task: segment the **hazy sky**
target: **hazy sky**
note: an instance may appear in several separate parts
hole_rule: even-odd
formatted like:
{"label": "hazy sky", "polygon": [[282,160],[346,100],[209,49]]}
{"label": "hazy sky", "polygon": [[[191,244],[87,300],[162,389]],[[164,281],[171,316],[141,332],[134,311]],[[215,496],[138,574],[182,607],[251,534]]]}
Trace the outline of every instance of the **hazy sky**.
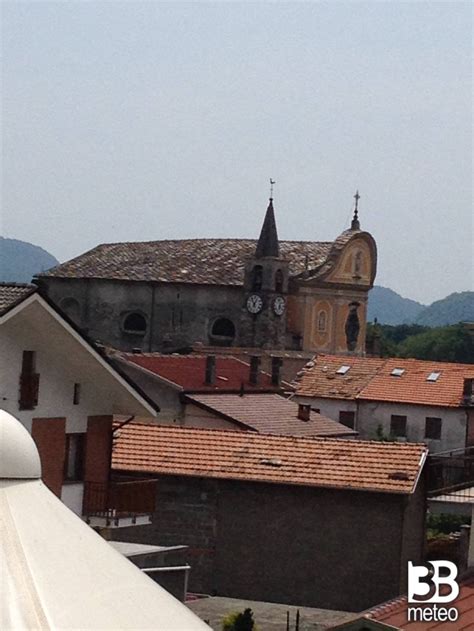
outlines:
{"label": "hazy sky", "polygon": [[470,2],[320,2],[307,3],[3,2],[2,31],[3,61],[1,231],[6,236],[34,242],[64,261],[102,242],[194,237],[257,237],[267,203],[270,176],[275,179],[275,207],[280,238],[302,240],[331,240],[348,227],[355,188],[360,188],[361,225],[376,237],[379,255],[377,284],[388,286],[405,296],[429,303],[452,292],[474,288],[472,164],[472,6]]}

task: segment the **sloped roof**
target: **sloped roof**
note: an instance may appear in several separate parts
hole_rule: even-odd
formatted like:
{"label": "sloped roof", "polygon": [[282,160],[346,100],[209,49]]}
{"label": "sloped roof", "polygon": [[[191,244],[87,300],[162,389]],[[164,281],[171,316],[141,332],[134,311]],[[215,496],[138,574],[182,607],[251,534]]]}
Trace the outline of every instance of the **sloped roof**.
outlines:
{"label": "sloped roof", "polygon": [[[38,277],[97,278],[132,281],[230,285],[238,286],[243,285],[245,262],[255,254],[257,241],[249,239],[184,239],[143,242],[134,242],[110,244],[103,244],[71,260],[38,275]],[[319,267],[326,259],[332,247],[333,242],[289,241],[279,241],[280,256],[289,262],[291,274],[299,274],[305,270],[307,255],[309,268]]]}
{"label": "sloped roof", "polygon": [[[200,619],[113,548],[62,503],[39,479],[40,471],[39,466],[31,479],[12,479],[12,472],[0,480],[0,563],[2,579],[0,593],[0,629],[82,629],[121,630],[154,629],[162,631],[202,630],[209,629]],[[38,461],[38,452],[31,437],[16,419],[0,410],[0,436],[7,441],[14,440],[10,448],[17,450],[24,462],[19,464],[23,470],[31,470],[31,454],[34,449]]]}
{"label": "sloped roof", "polygon": [[187,400],[213,411],[250,429],[261,433],[307,437],[345,437],[354,436],[358,433],[338,422],[312,411],[309,420],[305,421],[298,418],[298,404],[277,394],[247,394],[243,396],[236,394],[197,394],[186,396]]}
{"label": "sloped roof", "polygon": [[[423,360],[390,358],[362,390],[359,394],[359,398],[380,401],[392,401],[424,405],[457,407],[461,405],[463,389],[464,378],[474,378],[474,364],[469,364],[423,361]],[[391,375],[392,369],[399,368],[404,370],[403,374],[399,377]],[[440,373],[436,381],[427,381],[427,377],[432,373]]]}
{"label": "sloped roof", "polygon": [[459,582],[460,590],[458,597],[450,604],[458,609],[459,613],[459,617],[455,624],[449,621],[444,622],[428,621],[408,621],[407,616],[407,611],[408,605],[406,596],[402,596],[377,606],[365,612],[364,616],[371,619],[391,626],[391,627],[416,631],[429,631],[434,628],[437,631],[451,631],[454,627],[459,630],[464,629],[474,629],[474,574],[472,574]]}
{"label": "sloped roof", "polygon": [[164,355],[156,353],[130,354],[120,352],[119,357],[129,362],[147,370],[179,386],[186,392],[239,391],[243,383],[246,391],[279,390],[279,386],[272,385],[270,374],[260,371],[259,375],[259,382],[256,386],[249,383],[250,365],[233,357],[223,356],[216,356],[216,378],[213,384],[205,384],[206,356],[192,355]]}
{"label": "sloped roof", "polygon": [[[339,399],[358,399],[422,405],[457,407],[462,405],[464,378],[474,378],[474,364],[467,364],[429,361],[414,359],[393,358],[383,359],[379,358],[329,355],[321,354],[308,363],[294,382],[295,394],[299,396],[332,398]],[[336,374],[337,370],[343,366],[351,367],[345,374]],[[431,373],[440,373],[435,381],[426,380]],[[400,376],[391,375],[392,371],[397,368],[404,371]]]}
{"label": "sloped roof", "polygon": [[32,293],[33,293],[37,290],[37,286],[32,284],[14,283],[0,283],[0,315],[2,315],[15,306]]}
{"label": "sloped roof", "polygon": [[112,466],[115,470],[260,482],[406,494],[413,492],[427,453],[425,445],[413,443],[388,443],[339,439],[302,438],[260,434],[251,432],[185,428],[137,423],[131,423],[119,429],[114,443]]}
{"label": "sloped roof", "polygon": [[[294,382],[295,394],[301,396],[354,399],[377,373],[386,361],[380,358],[374,358],[320,354],[312,360],[308,362]],[[344,374],[336,374],[345,365],[351,368]]]}

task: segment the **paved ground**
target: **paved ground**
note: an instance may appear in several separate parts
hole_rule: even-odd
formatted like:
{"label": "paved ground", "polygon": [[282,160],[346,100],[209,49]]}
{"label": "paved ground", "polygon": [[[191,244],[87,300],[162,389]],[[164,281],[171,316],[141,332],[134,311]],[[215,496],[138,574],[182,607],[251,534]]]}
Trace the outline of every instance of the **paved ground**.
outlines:
{"label": "paved ground", "polygon": [[287,611],[290,611],[290,631],[295,631],[296,610],[300,609],[300,631],[322,631],[335,624],[344,622],[355,615],[350,613],[313,608],[298,607],[281,604],[243,600],[221,597],[208,597],[185,603],[188,607],[202,619],[208,621],[214,631],[222,631],[222,619],[229,613],[235,611],[242,612],[245,608],[250,607],[254,613],[254,618],[258,626],[259,631],[286,631]]}

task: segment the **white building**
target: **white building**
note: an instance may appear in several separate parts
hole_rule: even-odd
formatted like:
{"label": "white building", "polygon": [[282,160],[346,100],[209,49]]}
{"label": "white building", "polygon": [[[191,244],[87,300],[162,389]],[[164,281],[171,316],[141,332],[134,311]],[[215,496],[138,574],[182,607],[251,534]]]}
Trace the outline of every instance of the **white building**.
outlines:
{"label": "white building", "polygon": [[328,355],[320,354],[299,374],[294,386],[293,400],[307,404],[324,415],[339,421],[358,431],[360,439],[394,438],[400,441],[425,442],[433,453],[474,446],[474,400],[473,395],[474,365],[395,358],[384,359],[376,358]]}
{"label": "white building", "polygon": [[[94,512],[105,512],[113,507],[109,506],[112,497],[117,503],[117,493],[123,493],[125,487],[110,489],[108,485],[113,415],[141,416],[155,417],[158,407],[122,374],[53,306],[38,293],[33,285],[0,284],[0,407],[17,417],[33,437],[38,447],[43,464],[43,480],[77,514],[88,514],[85,502],[84,488],[93,494]],[[126,513],[123,496],[120,511]]]}

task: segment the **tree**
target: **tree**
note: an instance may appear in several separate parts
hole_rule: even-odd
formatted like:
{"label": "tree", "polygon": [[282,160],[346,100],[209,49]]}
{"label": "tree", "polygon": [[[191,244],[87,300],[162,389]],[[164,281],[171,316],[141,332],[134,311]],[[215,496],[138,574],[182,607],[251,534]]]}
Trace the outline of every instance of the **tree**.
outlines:
{"label": "tree", "polygon": [[414,336],[407,337],[398,347],[398,354],[402,357],[411,357],[419,359],[439,361],[446,361],[468,363],[474,363],[474,343],[473,339],[466,329],[461,325],[455,325],[453,326],[443,327],[432,329]]}

